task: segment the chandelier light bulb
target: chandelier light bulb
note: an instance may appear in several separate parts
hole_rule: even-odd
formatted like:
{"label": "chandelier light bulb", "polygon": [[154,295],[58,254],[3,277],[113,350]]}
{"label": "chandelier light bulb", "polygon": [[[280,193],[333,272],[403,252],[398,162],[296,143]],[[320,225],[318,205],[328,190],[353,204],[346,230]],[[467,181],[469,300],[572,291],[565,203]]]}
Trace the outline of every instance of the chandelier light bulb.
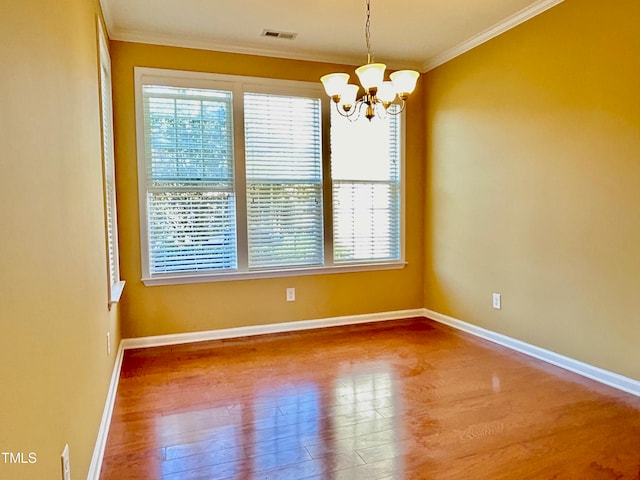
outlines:
{"label": "chandelier light bulb", "polygon": [[357,95],[359,90],[359,86],[354,84],[348,84],[343,87],[341,94],[341,102],[342,107],[345,111],[349,111],[356,102]]}
{"label": "chandelier light bulb", "polygon": [[339,98],[347,84],[350,77],[350,75],[345,73],[334,73],[332,74],[325,75],[321,78],[326,94],[335,100],[337,96],[339,102],[340,98]]}
{"label": "chandelier light bulb", "polygon": [[383,81],[379,88],[378,87],[377,96],[382,102],[385,108],[396,99],[396,91],[394,86],[391,81]]}
{"label": "chandelier light bulb", "polygon": [[419,74],[417,71],[409,70],[401,70],[391,74],[390,77],[396,91],[400,97],[404,100],[414,91]]}
{"label": "chandelier light bulb", "polygon": [[386,65],[381,63],[372,63],[361,66],[356,69],[356,73],[362,86],[368,94],[374,89],[377,91],[384,79],[384,74],[386,69]]}

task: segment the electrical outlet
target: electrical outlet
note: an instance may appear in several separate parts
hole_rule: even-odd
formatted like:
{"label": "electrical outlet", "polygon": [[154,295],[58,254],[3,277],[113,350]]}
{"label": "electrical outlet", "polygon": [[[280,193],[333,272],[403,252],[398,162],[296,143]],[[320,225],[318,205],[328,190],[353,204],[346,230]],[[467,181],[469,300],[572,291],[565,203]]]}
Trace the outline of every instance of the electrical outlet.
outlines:
{"label": "electrical outlet", "polygon": [[110,331],[106,333],[107,349],[107,355],[110,356],[111,352]]}
{"label": "electrical outlet", "polygon": [[295,293],[295,288],[287,288],[286,291],[286,298],[287,302],[291,302],[295,301],[296,298]]}
{"label": "electrical outlet", "polygon": [[493,303],[493,308],[496,309],[501,309],[501,294],[497,293],[493,293],[492,299]]}
{"label": "electrical outlet", "polygon": [[61,460],[62,480],[71,480],[69,452],[69,447],[67,443],[62,452],[61,456]]}

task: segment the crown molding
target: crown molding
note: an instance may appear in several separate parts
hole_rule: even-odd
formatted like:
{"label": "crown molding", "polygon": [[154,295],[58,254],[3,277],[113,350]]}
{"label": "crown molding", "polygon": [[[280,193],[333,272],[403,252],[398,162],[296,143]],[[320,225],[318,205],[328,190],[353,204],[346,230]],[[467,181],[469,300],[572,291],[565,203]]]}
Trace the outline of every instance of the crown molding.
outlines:
{"label": "crown molding", "polygon": [[525,22],[564,1],[565,0],[538,0],[538,1],[501,21],[493,26],[436,56],[428,60],[423,66],[422,71],[425,73],[455,58],[480,45],[509,30]]}
{"label": "crown molding", "polygon": [[[108,0],[99,0],[110,40],[216,51],[230,53],[296,60],[355,66],[362,64],[363,56],[347,55],[342,55],[334,53],[323,53],[315,51],[294,51],[283,48],[268,48],[252,45],[240,45],[222,41],[209,40],[201,37],[191,36],[184,36],[178,37],[161,33],[120,29],[114,26],[113,17]],[[407,69],[414,69],[425,73],[465,53],[563,2],[565,0],[539,0],[474,36],[443,52],[429,59],[424,63],[414,62],[390,62],[386,64],[391,70]]]}
{"label": "crown molding", "polygon": [[[159,45],[184,48],[188,48],[267,57],[346,65],[351,67],[363,64],[364,56],[344,55],[305,51],[293,51],[288,49],[268,48],[246,45],[241,45],[209,40],[198,37],[175,36],[158,33],[124,30],[112,28],[109,35],[110,40]],[[417,63],[408,64],[391,62],[386,64],[391,70],[408,69],[414,69],[419,70],[421,66]]]}

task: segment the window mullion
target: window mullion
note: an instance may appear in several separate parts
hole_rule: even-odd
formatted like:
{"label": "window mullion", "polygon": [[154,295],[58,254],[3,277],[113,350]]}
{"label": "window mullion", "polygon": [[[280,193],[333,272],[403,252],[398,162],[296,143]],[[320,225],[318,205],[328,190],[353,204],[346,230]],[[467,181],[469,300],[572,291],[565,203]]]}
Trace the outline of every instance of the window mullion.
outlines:
{"label": "window mullion", "polygon": [[244,115],[244,90],[242,84],[235,84],[233,91],[233,108],[234,148],[235,174],[234,178],[236,190],[236,214],[237,252],[238,272],[244,272],[248,271],[248,240],[247,217],[246,171],[245,162]]}
{"label": "window mullion", "polygon": [[323,181],[323,194],[324,200],[323,211],[324,233],[324,262],[325,266],[330,266],[334,265],[333,245],[334,230],[333,229],[333,190],[331,170],[331,117],[330,112],[331,104],[324,97],[322,100],[322,159]]}

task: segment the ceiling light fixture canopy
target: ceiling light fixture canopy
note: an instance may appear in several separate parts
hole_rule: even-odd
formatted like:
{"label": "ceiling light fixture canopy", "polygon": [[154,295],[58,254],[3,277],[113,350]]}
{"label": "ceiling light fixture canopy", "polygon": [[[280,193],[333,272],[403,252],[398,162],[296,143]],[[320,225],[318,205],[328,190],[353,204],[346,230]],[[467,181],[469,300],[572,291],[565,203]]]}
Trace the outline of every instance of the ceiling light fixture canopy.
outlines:
{"label": "ceiling light fixture canopy", "polygon": [[[404,110],[408,96],[412,93],[415,88],[419,73],[412,70],[400,70],[390,74],[390,81],[384,81],[386,65],[382,63],[374,63],[371,52],[370,29],[370,0],[366,0],[366,15],[365,34],[367,49],[367,64],[360,66],[355,71],[365,94],[358,97],[360,89],[358,85],[348,83],[350,75],[346,73],[334,73],[322,76],[321,80],[327,94],[333,101],[337,110],[341,115],[353,120],[358,118],[363,107],[366,106],[365,117],[371,121],[376,115],[382,117],[388,114],[398,114]],[[388,108],[395,103],[399,103],[400,108]]]}

